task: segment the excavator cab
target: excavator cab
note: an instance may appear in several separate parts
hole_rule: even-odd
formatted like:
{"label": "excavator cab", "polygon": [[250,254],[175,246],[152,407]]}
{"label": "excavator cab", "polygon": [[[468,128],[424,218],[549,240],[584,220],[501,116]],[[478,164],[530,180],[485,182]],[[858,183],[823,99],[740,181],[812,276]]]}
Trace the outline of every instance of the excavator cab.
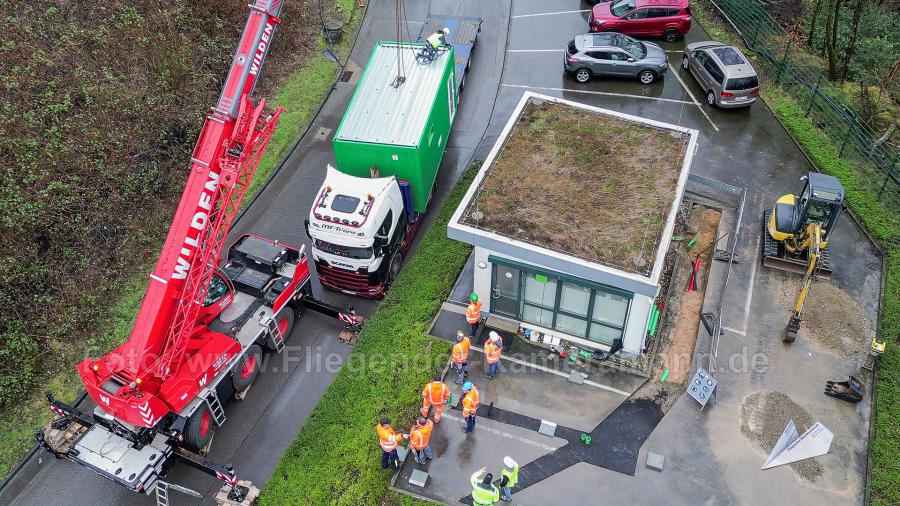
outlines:
{"label": "excavator cab", "polygon": [[[790,194],[780,197],[771,210],[765,211],[764,222],[766,227],[764,264],[770,266],[798,272],[804,271],[808,260],[809,239],[808,235],[809,225],[818,224],[821,243],[825,245],[841,211],[844,198],[844,190],[839,180],[832,176],[812,172],[801,178],[805,183],[803,189],[798,195]],[[831,271],[830,264],[827,258],[823,258],[819,267],[820,273],[828,275]]]}

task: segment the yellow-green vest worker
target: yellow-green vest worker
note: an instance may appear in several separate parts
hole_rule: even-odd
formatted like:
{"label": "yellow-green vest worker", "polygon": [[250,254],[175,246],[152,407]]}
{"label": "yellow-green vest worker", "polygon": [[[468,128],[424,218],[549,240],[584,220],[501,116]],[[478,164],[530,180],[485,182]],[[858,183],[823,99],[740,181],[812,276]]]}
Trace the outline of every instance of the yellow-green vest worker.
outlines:
{"label": "yellow-green vest worker", "polygon": [[504,459],[504,467],[501,473],[500,487],[502,492],[502,499],[505,501],[511,501],[511,489],[517,485],[518,481],[519,466],[517,462],[507,455]]}
{"label": "yellow-green vest worker", "polygon": [[473,489],[472,494],[474,506],[492,506],[500,500],[500,492],[498,488],[492,484],[493,478],[491,473],[485,473],[485,468],[483,468],[473,474],[470,479]]}
{"label": "yellow-green vest worker", "polygon": [[445,27],[429,36],[426,41],[432,48],[437,49],[445,44],[445,36],[449,33],[449,29]]}

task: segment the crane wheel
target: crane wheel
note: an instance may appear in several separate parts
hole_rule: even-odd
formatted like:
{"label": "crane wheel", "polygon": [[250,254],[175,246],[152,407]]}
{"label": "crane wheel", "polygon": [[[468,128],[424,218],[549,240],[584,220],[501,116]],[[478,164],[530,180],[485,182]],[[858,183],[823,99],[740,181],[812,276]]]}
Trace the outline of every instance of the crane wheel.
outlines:
{"label": "crane wheel", "polygon": [[184,432],[184,446],[188,449],[194,452],[199,452],[208,445],[212,438],[216,425],[211,412],[207,404],[203,403],[190,417],[187,422]]}
{"label": "crane wheel", "polygon": [[232,381],[235,392],[241,392],[247,389],[257,377],[262,359],[262,351],[259,345],[253,344],[248,349],[235,366],[232,376]]}
{"label": "crane wheel", "polygon": [[[285,306],[275,317],[276,322],[283,336],[283,339],[287,340],[290,336],[293,328],[295,316],[293,308],[289,306]],[[275,351],[277,350],[273,336],[270,335],[267,339],[265,345],[266,349],[270,351]]]}

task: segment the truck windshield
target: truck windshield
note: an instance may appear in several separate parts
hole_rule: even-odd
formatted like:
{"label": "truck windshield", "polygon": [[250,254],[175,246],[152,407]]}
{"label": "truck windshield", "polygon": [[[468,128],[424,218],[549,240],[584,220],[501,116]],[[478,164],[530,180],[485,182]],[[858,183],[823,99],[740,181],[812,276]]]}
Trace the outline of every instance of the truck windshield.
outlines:
{"label": "truck windshield", "polygon": [[315,247],[323,252],[344,257],[358,259],[368,259],[373,257],[374,252],[372,247],[351,247],[338,245],[317,239],[315,241]]}

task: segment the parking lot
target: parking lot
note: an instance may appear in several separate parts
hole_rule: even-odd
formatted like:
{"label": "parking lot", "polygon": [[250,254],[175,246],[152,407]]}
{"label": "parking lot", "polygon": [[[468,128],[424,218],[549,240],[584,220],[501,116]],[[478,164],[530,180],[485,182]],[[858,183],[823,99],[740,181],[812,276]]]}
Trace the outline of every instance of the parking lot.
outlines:
{"label": "parking lot", "polygon": [[[642,432],[631,473],[604,466],[605,455],[618,449],[618,440],[595,439],[590,448],[576,448],[578,434],[597,429],[627,396],[605,390],[590,394],[605,406],[600,414],[589,403],[568,414],[564,425],[579,433],[563,432],[551,439],[525,423],[558,406],[528,412],[518,396],[506,396],[504,407],[509,418],[479,421],[477,442],[452,431],[434,443],[443,445],[441,455],[455,455],[456,461],[432,462],[437,477],[441,466],[455,467],[464,480],[442,483],[434,494],[420,493],[455,505],[469,493],[468,474],[485,465],[498,474],[503,454],[515,455],[523,465],[555,453],[540,473],[528,474],[514,496],[514,505],[591,504],[606,502],[697,504],[862,504],[871,393],[856,407],[822,396],[824,381],[857,374],[861,356],[843,358],[800,336],[792,346],[781,345],[780,331],[789,316],[776,295],[782,287],[799,281],[759,266],[761,214],[778,196],[798,190],[810,164],[762,102],[746,110],[718,110],[705,105],[701,88],[678,65],[684,42],[661,43],[671,58],[667,79],[645,86],[634,80],[596,79],[581,85],[561,70],[567,41],[587,30],[588,5],[580,0],[405,1],[410,33],[416,34],[426,13],[480,16],[485,20],[440,175],[435,199],[440,203],[471,158],[484,158],[525,89],[700,130],[701,138],[691,171],[748,190],[738,252],[723,310],[725,329],[718,352],[725,359],[765,354],[766,369],[723,368],[716,403],[700,413],[690,399],[679,399],[655,427],[634,427],[626,420],[610,420],[599,434],[614,432],[626,440],[633,431]],[[338,325],[316,314],[306,314],[293,332],[289,357],[261,375],[247,401],[227,407],[229,420],[217,436],[210,459],[234,463],[239,475],[261,485],[269,477],[279,458],[340,368],[323,369],[318,361],[329,355],[345,360],[352,348],[337,342]],[[325,165],[333,160],[330,144],[314,136],[322,127],[334,132],[375,41],[395,35],[393,1],[372,0],[348,69],[355,74],[338,85],[295,152],[237,225],[234,234],[255,233],[296,245],[307,243],[302,218],[323,178]],[[805,481],[787,466],[760,472],[765,455],[742,438],[740,412],[744,398],[762,389],[786,393],[836,434],[831,453],[818,459],[825,472],[814,482]],[[2,504],[42,504],[153,503],[74,465],[33,457],[0,497]],[[880,263],[864,232],[847,216],[843,216],[829,244],[835,269],[832,281],[862,306],[874,332],[880,286]],[[178,464],[172,471],[172,480],[202,491],[208,498],[203,500],[177,495],[174,504],[207,503],[218,482]],[[364,314],[372,313],[377,304],[315,288],[332,303],[353,304]],[[648,449],[667,457],[663,473],[643,468]],[[461,415],[453,410],[441,426],[445,430],[460,423]],[[708,38],[696,22],[686,42]],[[566,381],[551,373],[534,381]]]}

